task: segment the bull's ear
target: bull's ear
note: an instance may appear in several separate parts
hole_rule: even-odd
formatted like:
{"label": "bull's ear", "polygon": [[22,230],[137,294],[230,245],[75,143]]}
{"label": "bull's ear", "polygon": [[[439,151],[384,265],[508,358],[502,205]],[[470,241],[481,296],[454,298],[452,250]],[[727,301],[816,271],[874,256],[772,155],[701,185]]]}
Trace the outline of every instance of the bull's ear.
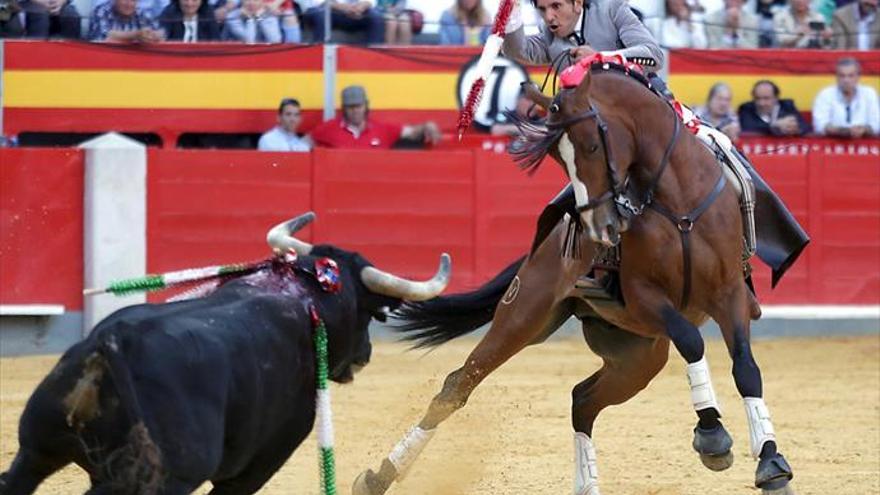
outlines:
{"label": "bull's ear", "polygon": [[526,98],[547,111],[552,103],[552,98],[546,95],[544,95],[535,83],[531,81],[526,81],[521,84],[522,90]]}

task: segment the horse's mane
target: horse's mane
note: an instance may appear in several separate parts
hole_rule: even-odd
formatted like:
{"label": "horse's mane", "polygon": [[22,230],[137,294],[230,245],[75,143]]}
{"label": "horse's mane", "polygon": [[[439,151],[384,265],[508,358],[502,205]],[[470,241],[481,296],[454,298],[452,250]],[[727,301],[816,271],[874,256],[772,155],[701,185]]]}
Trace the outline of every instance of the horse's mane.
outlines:
{"label": "horse's mane", "polygon": [[548,128],[545,124],[546,119],[534,121],[513,111],[508,110],[503,112],[510,122],[515,124],[520,134],[510,145],[509,152],[520,169],[527,171],[530,175],[535,173],[550,149],[566,130],[562,127],[556,128]]}
{"label": "horse's mane", "polygon": [[[535,173],[552,147],[565,131],[565,127],[558,127],[550,128],[546,126],[546,118],[538,121],[533,121],[526,116],[522,116],[513,111],[508,110],[503,113],[517,128],[520,134],[510,145],[509,152],[520,169],[527,171],[530,175]],[[603,74],[620,74],[644,87],[645,83],[635,76],[628,75],[622,67],[612,65],[609,69],[590,70],[592,75]]]}

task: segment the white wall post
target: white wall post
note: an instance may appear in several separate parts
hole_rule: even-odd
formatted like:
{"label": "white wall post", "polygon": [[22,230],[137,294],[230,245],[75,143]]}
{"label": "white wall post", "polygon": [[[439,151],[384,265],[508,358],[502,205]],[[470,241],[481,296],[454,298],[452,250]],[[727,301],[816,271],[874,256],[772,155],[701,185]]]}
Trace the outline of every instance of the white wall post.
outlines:
{"label": "white wall post", "polygon": [[[144,276],[146,271],[146,148],[143,144],[116,133],[108,133],[83,143],[79,147],[85,149],[84,207],[84,287],[104,287],[115,280]],[[83,311],[83,336],[87,335],[97,323],[120,307],[146,302],[145,293],[121,297],[103,294],[84,298]]]}

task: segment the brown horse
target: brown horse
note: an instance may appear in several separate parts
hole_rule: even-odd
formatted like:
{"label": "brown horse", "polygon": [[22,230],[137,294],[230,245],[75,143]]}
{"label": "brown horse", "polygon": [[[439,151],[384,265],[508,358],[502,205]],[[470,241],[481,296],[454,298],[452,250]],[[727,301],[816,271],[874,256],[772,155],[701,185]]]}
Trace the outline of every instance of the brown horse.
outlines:
{"label": "brown horse", "polygon": [[[645,387],[666,364],[670,340],[686,363],[692,401],[698,418],[692,445],[708,468],[721,471],[732,465],[732,440],[720,422],[721,411],[712,386],[699,326],[711,317],[719,324],[733,363],[733,377],[747,409],[752,455],[759,459],[755,483],[766,494],[791,494],[792,471],[778,449],[769,412],[763,400],[761,375],[750,348],[750,319],[761,313],[745,281],[743,257],[743,226],[737,194],[727,183],[712,153],[682,126],[673,109],[636,80],[616,71],[587,72],[579,84],[563,89],[553,100],[534,89],[527,91],[532,101],[550,111],[545,128],[525,128],[526,142],[519,154],[527,166],[537,166],[548,152],[565,168],[575,192],[578,213],[563,217],[525,259],[516,262],[483,287],[471,293],[443,297],[403,308],[404,332],[420,345],[436,346],[491,321],[492,326],[460,368],[450,373],[419,424],[399,442],[377,472],[365,470],[354,483],[355,495],[381,495],[406,472],[439,424],[460,408],[483,379],[526,346],[541,342],[572,314],[582,319],[584,336],[591,349],[604,359],[603,367],[573,388],[571,413],[576,447],[574,494],[598,495],[597,457],[592,439],[594,422],[602,409],[628,400]],[[580,298],[576,283],[580,275],[588,272],[597,251],[619,244],[619,279],[624,305],[599,304]]]}

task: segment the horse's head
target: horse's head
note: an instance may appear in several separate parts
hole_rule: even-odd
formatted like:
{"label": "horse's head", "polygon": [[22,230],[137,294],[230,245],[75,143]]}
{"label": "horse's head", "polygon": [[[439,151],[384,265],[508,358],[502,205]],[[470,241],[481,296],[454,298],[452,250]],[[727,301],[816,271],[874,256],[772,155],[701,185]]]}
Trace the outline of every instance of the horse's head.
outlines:
{"label": "horse's head", "polygon": [[[526,95],[536,104],[545,108],[549,112],[543,136],[538,139],[527,134],[526,140],[531,142],[528,149],[519,152],[520,158],[535,159],[539,147],[543,147],[543,153],[549,153],[564,169],[571,182],[575,195],[577,209],[588,234],[594,241],[610,247],[616,245],[620,239],[620,235],[628,226],[618,213],[614,200],[623,187],[617,166],[612,156],[608,125],[589,96],[591,77],[588,70],[578,86],[563,89],[552,99],[542,93],[532,84],[526,86]],[[526,165],[535,167],[541,158]]]}

